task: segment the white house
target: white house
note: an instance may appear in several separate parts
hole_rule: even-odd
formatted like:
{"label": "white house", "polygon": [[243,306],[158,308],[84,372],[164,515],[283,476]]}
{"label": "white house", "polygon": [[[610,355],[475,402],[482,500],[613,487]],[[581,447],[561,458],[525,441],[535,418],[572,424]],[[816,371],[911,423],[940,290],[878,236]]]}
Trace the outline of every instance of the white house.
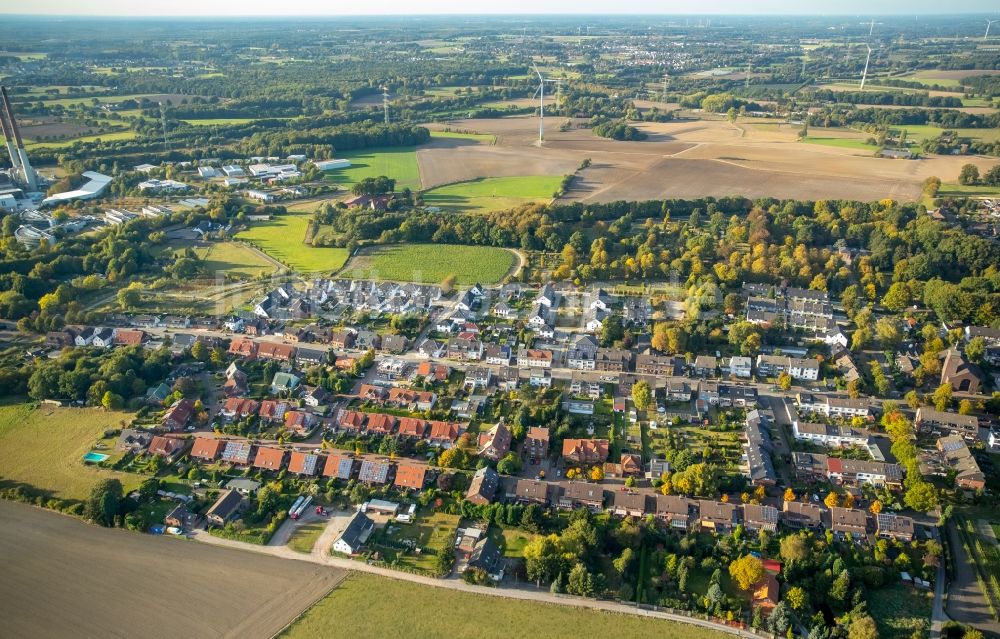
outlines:
{"label": "white house", "polygon": [[736,377],[743,378],[750,378],[752,374],[752,361],[750,357],[738,356],[732,356],[729,363],[730,374]]}
{"label": "white house", "polygon": [[353,555],[358,553],[374,529],[374,522],[362,512],[356,512],[354,516],[338,539],[334,543],[332,547],[333,551],[347,555]]}

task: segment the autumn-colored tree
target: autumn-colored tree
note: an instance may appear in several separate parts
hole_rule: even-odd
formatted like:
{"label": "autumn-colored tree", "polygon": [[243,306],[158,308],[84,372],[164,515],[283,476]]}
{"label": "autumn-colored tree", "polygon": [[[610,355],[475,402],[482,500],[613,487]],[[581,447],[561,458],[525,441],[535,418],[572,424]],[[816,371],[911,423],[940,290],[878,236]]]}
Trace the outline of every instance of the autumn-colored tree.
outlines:
{"label": "autumn-colored tree", "polygon": [[766,496],[766,491],[764,486],[758,485],[754,490],[753,494],[754,498],[758,503],[763,500]]}
{"label": "autumn-colored tree", "polygon": [[742,492],[741,495],[741,502],[745,504],[749,503],[751,498],[750,494],[747,492]]}
{"label": "autumn-colored tree", "polygon": [[797,585],[788,590],[785,596],[785,601],[787,601],[793,610],[800,611],[806,608],[807,596],[805,590]]}
{"label": "autumn-colored tree", "polygon": [[834,491],[829,492],[824,501],[827,507],[832,508],[839,506],[839,497]]}
{"label": "autumn-colored tree", "polygon": [[595,465],[590,469],[589,476],[591,480],[596,482],[600,481],[604,479],[604,472],[600,465]]}
{"label": "autumn-colored tree", "polygon": [[951,383],[943,383],[934,392],[931,399],[936,409],[940,411],[945,411],[951,402],[953,389]]}
{"label": "autumn-colored tree", "polygon": [[787,373],[783,371],[778,376],[777,381],[778,385],[781,389],[786,391],[790,389],[792,385],[792,377]]}
{"label": "autumn-colored tree", "polygon": [[855,498],[852,493],[848,492],[845,496],[843,504],[843,508],[853,508],[855,504]]}
{"label": "autumn-colored tree", "polygon": [[795,493],[791,487],[790,487],[785,490],[783,498],[784,501],[788,502],[795,501],[796,497]]}
{"label": "autumn-colored tree", "polygon": [[882,510],[883,506],[880,500],[875,500],[870,504],[869,511],[873,514],[878,515]]}
{"label": "autumn-colored tree", "polygon": [[741,590],[746,591],[763,578],[764,572],[762,561],[752,555],[748,554],[740,557],[730,563],[729,568],[729,573]]}
{"label": "autumn-colored tree", "polygon": [[725,493],[724,492],[721,496],[720,501],[723,503],[728,503],[729,501],[729,495]]}

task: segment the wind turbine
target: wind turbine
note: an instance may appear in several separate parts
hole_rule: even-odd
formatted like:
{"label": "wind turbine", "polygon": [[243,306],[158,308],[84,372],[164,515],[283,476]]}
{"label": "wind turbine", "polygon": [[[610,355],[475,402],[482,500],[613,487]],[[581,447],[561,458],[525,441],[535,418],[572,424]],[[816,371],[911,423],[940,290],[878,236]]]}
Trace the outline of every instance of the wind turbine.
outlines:
{"label": "wind turbine", "polygon": [[984,42],[988,37],[991,25],[996,22],[1000,21],[1000,20],[988,20],[987,18],[986,23],[987,21],[987,26],[986,31],[984,37]]}
{"label": "wind turbine", "polygon": [[867,54],[862,80],[860,85],[860,89],[863,90],[866,81],[867,73],[872,52],[870,45],[866,44]]}
{"label": "wind turbine", "polygon": [[539,146],[543,145],[544,139],[544,78],[533,61],[532,64],[532,68],[538,77],[540,83],[538,92],[539,96],[540,119],[539,120]]}

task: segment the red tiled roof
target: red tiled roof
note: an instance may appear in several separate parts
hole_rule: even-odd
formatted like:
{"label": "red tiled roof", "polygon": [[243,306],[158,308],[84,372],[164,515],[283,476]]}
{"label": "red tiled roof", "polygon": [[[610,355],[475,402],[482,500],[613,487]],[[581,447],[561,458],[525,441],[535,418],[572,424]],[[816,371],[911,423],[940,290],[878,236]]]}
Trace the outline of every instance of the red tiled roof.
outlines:
{"label": "red tiled roof", "polygon": [[278,470],[282,467],[285,455],[285,451],[280,449],[267,447],[260,447],[257,452],[256,456],[253,463],[253,467],[271,470]]}
{"label": "red tiled roof", "polygon": [[426,467],[422,466],[407,464],[400,464],[397,468],[394,484],[396,487],[418,490],[423,488],[426,472]]}
{"label": "red tiled roof", "polygon": [[225,445],[225,440],[207,437],[195,437],[194,444],[191,453],[191,457],[212,461],[218,458]]}

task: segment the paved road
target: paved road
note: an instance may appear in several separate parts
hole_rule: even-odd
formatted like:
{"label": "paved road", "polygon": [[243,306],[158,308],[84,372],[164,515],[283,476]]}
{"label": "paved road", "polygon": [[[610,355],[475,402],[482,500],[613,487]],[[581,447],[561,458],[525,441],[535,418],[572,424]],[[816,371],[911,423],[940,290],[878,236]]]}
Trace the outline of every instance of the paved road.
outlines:
{"label": "paved road", "polygon": [[954,578],[950,586],[946,610],[949,617],[953,620],[973,626],[981,630],[1000,634],[1000,624],[991,617],[986,602],[978,584],[975,568],[970,557],[966,553],[955,525],[949,521],[947,525],[948,539],[952,554],[955,571]]}
{"label": "paved road", "polygon": [[941,635],[943,624],[949,621],[949,617],[944,613],[943,600],[946,576],[944,567],[945,563],[942,559],[938,567],[936,575],[934,602],[932,612],[932,621],[930,633],[930,639],[938,639]]}
{"label": "paved road", "polygon": [[530,586],[495,588],[470,585],[455,576],[447,579],[440,579],[396,571],[330,555],[324,549],[324,544],[333,542],[335,538],[324,532],[311,555],[298,553],[284,546],[261,546],[215,537],[200,529],[193,534],[194,539],[208,544],[243,550],[293,560],[310,562],[338,568],[374,574],[384,577],[412,582],[427,586],[457,590],[481,595],[531,601],[599,610],[659,619],[689,624],[740,637],[760,637],[751,631],[733,628],[705,620],[667,612],[642,609],[613,602],[588,599],[567,595],[555,595],[546,590],[536,590]]}

